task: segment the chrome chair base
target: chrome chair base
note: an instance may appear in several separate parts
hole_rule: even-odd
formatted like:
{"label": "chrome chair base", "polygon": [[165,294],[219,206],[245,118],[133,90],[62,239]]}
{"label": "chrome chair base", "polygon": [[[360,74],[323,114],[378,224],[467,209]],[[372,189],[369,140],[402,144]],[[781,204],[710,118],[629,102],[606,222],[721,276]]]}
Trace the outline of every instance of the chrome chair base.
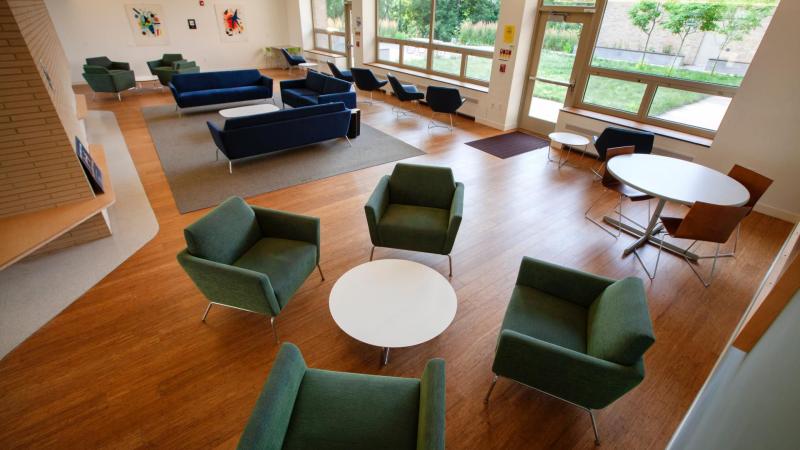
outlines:
{"label": "chrome chair base", "polygon": [[428,124],[428,130],[435,128],[443,128],[448,129],[451,133],[454,129],[454,125],[453,118],[451,113],[447,113],[449,118],[450,125],[437,123],[434,117],[437,114],[445,114],[441,113],[433,112],[431,115],[430,120]]}

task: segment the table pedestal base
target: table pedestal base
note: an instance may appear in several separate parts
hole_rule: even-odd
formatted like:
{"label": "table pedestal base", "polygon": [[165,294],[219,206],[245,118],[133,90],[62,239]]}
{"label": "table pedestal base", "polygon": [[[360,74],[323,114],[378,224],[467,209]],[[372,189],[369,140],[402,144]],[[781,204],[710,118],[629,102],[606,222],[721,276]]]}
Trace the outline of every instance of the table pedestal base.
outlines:
{"label": "table pedestal base", "polygon": [[603,220],[607,223],[615,228],[621,228],[622,231],[639,239],[636,243],[625,250],[622,256],[626,256],[634,251],[634,249],[643,245],[648,242],[656,246],[663,245],[663,250],[681,256],[685,256],[694,263],[698,260],[698,255],[683,248],[668,242],[660,238],[651,235],[645,240],[643,231],[624,222],[620,223],[617,219],[609,216],[604,216]]}

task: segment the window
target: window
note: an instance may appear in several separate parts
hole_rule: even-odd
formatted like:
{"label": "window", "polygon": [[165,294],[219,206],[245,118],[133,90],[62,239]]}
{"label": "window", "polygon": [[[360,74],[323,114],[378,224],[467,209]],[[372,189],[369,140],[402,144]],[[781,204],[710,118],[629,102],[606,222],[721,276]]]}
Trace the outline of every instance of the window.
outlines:
{"label": "window", "polygon": [[[585,81],[582,94],[577,96],[577,102],[588,108],[616,111],[635,120],[711,136],[723,118],[731,99],[744,77],[775,10],[778,0],[607,0],[592,55],[584,73]],[[544,0],[544,4],[559,4],[578,3],[565,0]]]}
{"label": "window", "polygon": [[311,1],[315,48],[336,53],[345,54],[344,19],[344,0],[313,0]]}
{"label": "window", "polygon": [[[376,0],[378,61],[408,67],[414,69],[484,85],[489,85],[499,9],[499,0]],[[388,51],[390,44],[398,47],[393,52]]]}

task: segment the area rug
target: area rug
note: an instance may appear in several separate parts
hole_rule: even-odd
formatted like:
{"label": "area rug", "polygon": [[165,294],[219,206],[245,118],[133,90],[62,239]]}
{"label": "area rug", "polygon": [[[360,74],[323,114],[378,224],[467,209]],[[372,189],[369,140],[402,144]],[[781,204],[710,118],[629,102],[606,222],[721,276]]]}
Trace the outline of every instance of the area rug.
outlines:
{"label": "area rug", "polygon": [[309,146],[291,149],[266,155],[234,161],[232,175],[228,171],[228,162],[224,155],[215,160],[216,149],[205,121],[210,121],[222,126],[224,119],[215,111],[183,114],[180,118],[172,105],[162,105],[142,108],[142,112],[178,208],[181,214],[216,205],[232,195],[247,197],[382,164],[425,154],[424,152],[391,136],[362,123],[360,137],[353,139],[351,148],[345,139],[336,139]]}
{"label": "area rug", "polygon": [[465,143],[466,144],[497,157],[504,159],[548,146],[550,142],[521,132],[511,132],[513,133],[504,134]]}

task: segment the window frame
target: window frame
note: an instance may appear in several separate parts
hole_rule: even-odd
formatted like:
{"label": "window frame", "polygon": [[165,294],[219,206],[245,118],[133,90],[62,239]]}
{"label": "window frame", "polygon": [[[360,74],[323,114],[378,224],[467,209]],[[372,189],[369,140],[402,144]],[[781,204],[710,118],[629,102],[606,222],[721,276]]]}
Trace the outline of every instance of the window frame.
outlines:
{"label": "window frame", "polygon": [[[489,80],[467,77],[466,73],[467,59],[468,55],[486,58],[490,60],[494,59],[495,50],[481,50],[434,42],[434,28],[436,21],[436,0],[431,0],[431,16],[427,41],[381,37],[378,32],[380,22],[378,0],[375,0],[375,19],[376,29],[375,40],[376,62],[387,65],[472,84],[489,87]],[[461,54],[459,75],[433,70],[433,54],[435,50]],[[427,62],[425,67],[421,67],[404,64],[404,49],[405,45],[412,47],[425,48],[427,52]],[[381,42],[399,45],[399,62],[395,62],[381,59],[379,50]]]}
{"label": "window frame", "polygon": [[[312,2],[309,2],[311,11],[312,34],[313,38],[314,50],[346,56],[346,52],[334,50],[332,44],[333,40],[332,36],[340,36],[345,40],[345,32],[343,31],[330,30],[325,28],[318,28],[313,26],[315,23],[314,10],[314,6]],[[317,46],[317,34],[325,35],[327,39],[328,48],[321,48]],[[326,16],[326,22],[327,20],[327,14]]]}

